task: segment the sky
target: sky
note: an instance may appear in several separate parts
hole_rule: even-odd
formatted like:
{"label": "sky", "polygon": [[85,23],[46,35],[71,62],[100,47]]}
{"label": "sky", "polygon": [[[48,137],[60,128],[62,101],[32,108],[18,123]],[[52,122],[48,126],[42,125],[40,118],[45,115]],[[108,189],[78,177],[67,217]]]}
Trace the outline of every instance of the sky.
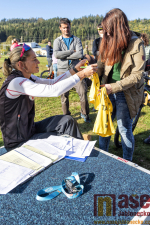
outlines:
{"label": "sky", "polygon": [[97,15],[101,15],[105,16],[108,11],[114,8],[120,8],[127,16],[128,20],[133,20],[138,18],[143,19],[145,18],[150,19],[150,0],[143,0],[145,1],[137,0],[74,0],[76,1],[70,0],[27,0],[0,0],[1,11],[0,14],[0,20],[4,18],[8,19],[17,18],[33,18],[31,17],[37,18],[41,17],[44,19],[50,19],[56,17],[65,17],[71,20],[75,18],[81,18],[82,16]]}

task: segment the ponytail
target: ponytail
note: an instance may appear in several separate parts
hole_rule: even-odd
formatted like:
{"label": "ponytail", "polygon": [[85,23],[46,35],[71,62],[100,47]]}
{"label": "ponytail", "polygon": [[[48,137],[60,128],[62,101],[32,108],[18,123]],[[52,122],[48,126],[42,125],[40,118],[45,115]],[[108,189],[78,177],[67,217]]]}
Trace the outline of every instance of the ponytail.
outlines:
{"label": "ponytail", "polygon": [[10,58],[6,59],[5,58],[3,65],[3,73],[6,77],[10,75],[12,71],[13,67],[12,69]]}

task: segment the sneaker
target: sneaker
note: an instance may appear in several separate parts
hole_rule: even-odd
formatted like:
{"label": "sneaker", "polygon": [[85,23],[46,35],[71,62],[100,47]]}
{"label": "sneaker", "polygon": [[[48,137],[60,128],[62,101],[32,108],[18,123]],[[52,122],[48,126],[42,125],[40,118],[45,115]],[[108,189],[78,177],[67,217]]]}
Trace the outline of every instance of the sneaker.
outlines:
{"label": "sneaker", "polygon": [[97,111],[93,106],[93,112],[96,112]]}
{"label": "sneaker", "polygon": [[144,143],[149,144],[150,144],[150,136],[144,140]]}
{"label": "sneaker", "polygon": [[91,122],[91,120],[88,115],[85,115],[81,113],[81,117],[83,118],[85,122]]}

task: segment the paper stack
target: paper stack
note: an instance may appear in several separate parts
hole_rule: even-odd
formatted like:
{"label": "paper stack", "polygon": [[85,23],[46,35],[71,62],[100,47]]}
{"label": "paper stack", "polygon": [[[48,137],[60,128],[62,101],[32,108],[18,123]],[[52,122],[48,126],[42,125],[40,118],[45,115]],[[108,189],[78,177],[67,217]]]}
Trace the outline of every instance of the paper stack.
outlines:
{"label": "paper stack", "polygon": [[35,175],[54,163],[57,162],[65,157],[66,158],[80,161],[84,162],[91,152],[96,142],[97,141],[86,141],[73,138],[64,136],[65,137],[59,136],[50,136],[49,138],[45,139],[30,140],[28,141],[20,147],[7,153],[0,156],[0,194],[5,194],[16,187],[18,185],[25,181],[31,177],[35,176]]}
{"label": "paper stack", "polygon": [[[83,163],[90,154],[92,150],[95,145],[96,141],[87,141],[74,138],[71,137],[67,135],[59,136],[55,136],[51,135],[49,138],[43,139],[34,140],[30,140],[22,146],[30,149],[37,148],[39,152],[38,153],[42,154],[41,152],[45,152],[49,154],[57,155],[59,159],[60,161],[60,159],[65,157],[66,158],[81,161],[83,161]],[[54,161],[57,162],[58,160]]]}
{"label": "paper stack", "polygon": [[64,148],[65,149],[61,149],[66,152],[65,158],[75,160],[84,162],[91,153],[91,152],[95,145],[96,141],[89,141],[81,140],[70,137],[66,137],[66,135],[62,136],[64,137],[60,136],[51,136],[47,139],[48,143],[50,141],[52,145],[58,148],[60,148],[60,146],[58,146],[58,143],[65,143]]}

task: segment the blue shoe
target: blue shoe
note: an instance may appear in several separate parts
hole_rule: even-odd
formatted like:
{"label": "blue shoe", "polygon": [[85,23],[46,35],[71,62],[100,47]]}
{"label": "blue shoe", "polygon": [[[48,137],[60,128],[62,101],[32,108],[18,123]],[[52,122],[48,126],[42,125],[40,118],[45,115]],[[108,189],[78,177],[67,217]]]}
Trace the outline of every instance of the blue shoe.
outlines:
{"label": "blue shoe", "polygon": [[144,140],[144,143],[149,144],[150,144],[150,136]]}
{"label": "blue shoe", "polygon": [[96,112],[97,111],[93,106],[93,112]]}
{"label": "blue shoe", "polygon": [[81,118],[83,118],[85,122],[91,122],[91,120],[88,115],[85,115],[81,113]]}

